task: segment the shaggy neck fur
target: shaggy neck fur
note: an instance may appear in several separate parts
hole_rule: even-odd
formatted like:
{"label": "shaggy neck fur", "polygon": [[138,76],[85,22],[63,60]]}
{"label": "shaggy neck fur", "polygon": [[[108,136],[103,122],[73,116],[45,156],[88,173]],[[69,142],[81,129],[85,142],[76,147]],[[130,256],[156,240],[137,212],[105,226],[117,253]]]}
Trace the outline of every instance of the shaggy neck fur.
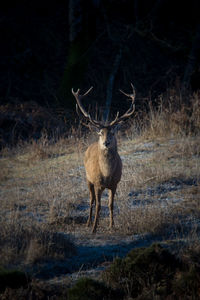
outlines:
{"label": "shaggy neck fur", "polygon": [[98,147],[99,155],[99,164],[101,172],[104,177],[110,177],[114,173],[116,165],[117,146],[117,143],[115,143],[115,146],[111,148],[103,149],[100,148],[100,146]]}

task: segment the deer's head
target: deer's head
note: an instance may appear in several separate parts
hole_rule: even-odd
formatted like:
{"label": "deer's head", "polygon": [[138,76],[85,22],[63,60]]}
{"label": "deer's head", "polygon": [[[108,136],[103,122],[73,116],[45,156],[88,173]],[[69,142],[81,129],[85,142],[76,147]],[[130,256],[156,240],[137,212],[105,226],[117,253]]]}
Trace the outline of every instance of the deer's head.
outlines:
{"label": "deer's head", "polygon": [[101,128],[98,132],[99,138],[99,145],[102,150],[106,150],[111,149],[116,147],[116,140],[115,135],[116,127],[111,127],[107,126],[109,127],[105,127]]}
{"label": "deer's head", "polygon": [[[85,109],[82,104],[82,98],[86,96],[91,91],[93,87],[90,88],[85,94],[81,95],[80,93],[80,89],[78,89],[76,93],[72,88],[72,93],[74,96],[76,100],[76,108],[78,113],[78,108],[87,120],[89,125],[93,125],[92,126],[96,128],[99,135],[99,144],[102,149],[107,149],[112,148],[116,145],[116,141],[115,134],[117,127],[126,119],[133,115],[135,108],[134,102],[135,100],[135,90],[133,85],[131,83],[132,89],[132,93],[128,94],[120,90],[120,92],[124,94],[126,96],[131,99],[131,104],[128,110],[121,116],[119,116],[119,112],[118,111],[114,120],[110,122],[104,122],[98,121],[91,117],[91,116]],[[83,124],[87,126],[89,126],[87,124]]]}

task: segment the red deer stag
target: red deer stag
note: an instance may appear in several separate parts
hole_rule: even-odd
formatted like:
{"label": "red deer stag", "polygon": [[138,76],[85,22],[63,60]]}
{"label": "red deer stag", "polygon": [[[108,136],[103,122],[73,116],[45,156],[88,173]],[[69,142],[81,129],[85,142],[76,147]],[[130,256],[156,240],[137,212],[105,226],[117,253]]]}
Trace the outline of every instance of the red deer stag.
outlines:
{"label": "red deer stag", "polygon": [[131,107],[120,117],[118,112],[114,120],[108,123],[108,122],[103,123],[92,118],[90,114],[86,111],[81,101],[83,97],[84,97],[91,91],[92,87],[83,95],[80,95],[80,91],[78,88],[77,92],[72,91],[77,103],[77,109],[79,108],[82,113],[92,126],[96,127],[98,130],[99,138],[98,142],[91,144],[86,151],[84,161],[85,168],[90,197],[90,208],[89,217],[86,225],[90,227],[92,215],[93,202],[96,204],[96,209],[92,232],[96,231],[101,205],[101,196],[103,191],[107,188],[109,191],[109,200],[110,222],[110,228],[112,228],[114,223],[113,220],[113,208],[114,196],[116,191],[117,185],[121,179],[122,169],[122,162],[117,150],[117,141],[115,135],[116,129],[118,124],[123,122],[127,118],[134,114],[135,107],[134,103],[135,97],[135,90],[132,84],[131,85],[133,90],[132,94],[127,94],[120,90],[122,93],[132,100]]}

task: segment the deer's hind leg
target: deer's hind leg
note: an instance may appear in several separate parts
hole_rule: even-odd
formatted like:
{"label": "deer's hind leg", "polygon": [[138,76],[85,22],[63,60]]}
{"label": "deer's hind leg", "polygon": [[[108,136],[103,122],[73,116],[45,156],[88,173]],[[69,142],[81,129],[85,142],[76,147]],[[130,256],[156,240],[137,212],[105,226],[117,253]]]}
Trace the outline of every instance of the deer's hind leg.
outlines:
{"label": "deer's hind leg", "polygon": [[96,202],[95,197],[94,185],[90,182],[89,181],[87,182],[88,184],[90,199],[90,208],[88,220],[86,225],[89,227],[91,224],[92,215],[93,203],[95,203]]}

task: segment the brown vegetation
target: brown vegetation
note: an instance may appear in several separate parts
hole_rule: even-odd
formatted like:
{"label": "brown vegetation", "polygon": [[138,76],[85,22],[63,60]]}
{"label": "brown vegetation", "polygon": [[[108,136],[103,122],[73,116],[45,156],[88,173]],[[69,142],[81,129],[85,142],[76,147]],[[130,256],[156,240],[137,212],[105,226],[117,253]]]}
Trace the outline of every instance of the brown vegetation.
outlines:
{"label": "brown vegetation", "polygon": [[[200,190],[199,185],[200,144],[199,140],[200,124],[200,97],[196,94],[188,98],[189,107],[182,103],[180,98],[174,92],[170,91],[174,96],[170,98],[172,103],[179,100],[181,105],[167,105],[164,95],[161,107],[156,110],[152,108],[149,114],[145,114],[142,119],[139,114],[125,126],[118,135],[119,153],[123,162],[123,175],[119,184],[114,213],[116,231],[112,233],[113,237],[149,233],[167,241],[170,249],[187,257],[188,250],[193,253],[195,249],[199,249]],[[1,203],[0,224],[1,228],[0,237],[0,252],[1,264],[5,266],[21,266],[25,269],[43,265],[43,261],[51,261],[64,260],[77,250],[68,234],[83,240],[92,238],[91,233],[82,225],[87,221],[89,205],[86,184],[84,180],[83,153],[95,138],[91,135],[78,139],[75,134],[68,138],[61,138],[56,142],[49,141],[45,134],[40,140],[21,143],[12,149],[6,148],[2,149],[0,161],[1,169],[1,189],[0,193]],[[186,278],[192,278],[192,271],[187,269],[184,274],[176,273],[177,288],[183,296]],[[102,217],[99,222],[100,234],[96,237],[102,239],[109,235],[108,224],[102,209]],[[108,204],[103,194],[101,201],[103,208]],[[188,280],[188,290],[192,283]],[[64,232],[63,235],[57,232]]]}

